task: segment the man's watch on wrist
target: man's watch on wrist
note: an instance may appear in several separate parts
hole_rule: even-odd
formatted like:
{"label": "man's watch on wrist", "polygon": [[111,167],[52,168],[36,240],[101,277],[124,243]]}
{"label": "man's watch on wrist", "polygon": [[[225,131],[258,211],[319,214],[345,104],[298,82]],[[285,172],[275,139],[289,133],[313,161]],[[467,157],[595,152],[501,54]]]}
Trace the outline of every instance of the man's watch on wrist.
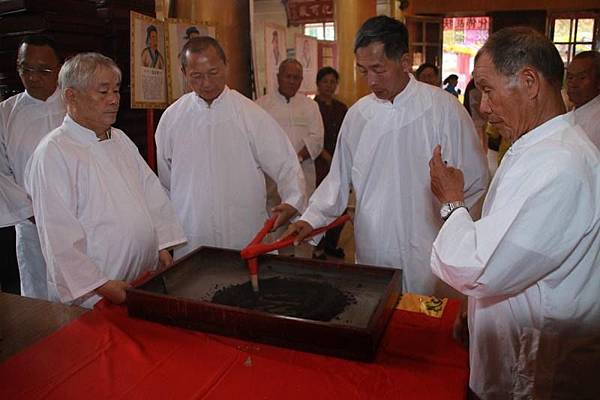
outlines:
{"label": "man's watch on wrist", "polygon": [[462,201],[454,201],[456,202],[451,202],[443,203],[441,208],[440,211],[440,215],[443,220],[446,221],[455,210],[459,208],[464,208],[466,209],[465,203]]}

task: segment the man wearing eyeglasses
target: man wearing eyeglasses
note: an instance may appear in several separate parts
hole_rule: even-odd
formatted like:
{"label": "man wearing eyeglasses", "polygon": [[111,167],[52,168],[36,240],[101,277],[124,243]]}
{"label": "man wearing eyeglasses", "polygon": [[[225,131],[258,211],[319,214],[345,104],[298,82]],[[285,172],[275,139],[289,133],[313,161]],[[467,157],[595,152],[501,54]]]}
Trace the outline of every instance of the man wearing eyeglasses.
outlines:
{"label": "man wearing eyeglasses", "polygon": [[47,298],[46,267],[40,247],[31,201],[24,190],[24,172],[26,163],[42,138],[62,123],[65,115],[65,109],[60,94],[56,89],[61,60],[54,41],[46,35],[34,35],[25,37],[18,48],[17,69],[25,91],[9,98],[0,104],[0,227],[15,226],[17,242],[17,253],[22,295],[37,298]]}

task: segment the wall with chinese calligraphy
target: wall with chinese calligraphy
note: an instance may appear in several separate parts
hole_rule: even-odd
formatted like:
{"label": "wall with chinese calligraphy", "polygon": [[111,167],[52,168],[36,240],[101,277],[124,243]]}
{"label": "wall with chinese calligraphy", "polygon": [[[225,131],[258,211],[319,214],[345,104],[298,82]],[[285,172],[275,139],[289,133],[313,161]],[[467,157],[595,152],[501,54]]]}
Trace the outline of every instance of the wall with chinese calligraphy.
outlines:
{"label": "wall with chinese calligraphy", "polygon": [[283,1],[286,11],[289,25],[296,25],[317,22],[324,22],[334,20],[334,0],[285,0]]}
{"label": "wall with chinese calligraphy", "polygon": [[458,0],[450,1],[428,0],[420,0],[418,1],[411,1],[413,14],[441,14],[450,15],[454,13],[469,12],[476,12],[483,13],[497,11],[536,10],[574,10],[599,9],[600,7],[598,0],[554,0],[550,1],[546,0]]}

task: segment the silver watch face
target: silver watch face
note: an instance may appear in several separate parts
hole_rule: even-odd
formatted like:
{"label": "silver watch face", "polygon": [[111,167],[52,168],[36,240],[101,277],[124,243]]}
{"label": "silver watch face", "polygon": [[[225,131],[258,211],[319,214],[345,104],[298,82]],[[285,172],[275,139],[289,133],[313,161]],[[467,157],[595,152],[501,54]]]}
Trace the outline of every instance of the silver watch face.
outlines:
{"label": "silver watch face", "polygon": [[450,214],[452,210],[452,207],[450,203],[444,203],[441,208],[440,210],[440,214],[441,218],[445,220]]}

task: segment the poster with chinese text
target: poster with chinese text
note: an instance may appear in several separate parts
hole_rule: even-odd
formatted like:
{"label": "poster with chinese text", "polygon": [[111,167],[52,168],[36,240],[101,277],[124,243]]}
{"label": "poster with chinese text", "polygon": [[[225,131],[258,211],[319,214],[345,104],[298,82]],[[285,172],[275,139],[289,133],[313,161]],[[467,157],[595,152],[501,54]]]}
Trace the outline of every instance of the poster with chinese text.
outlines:
{"label": "poster with chinese text", "polygon": [[188,86],[181,68],[181,51],[186,42],[194,37],[207,36],[215,37],[215,27],[187,20],[179,19],[167,19],[166,24],[167,40],[166,44],[168,55],[167,61],[168,79],[168,93],[169,103],[173,102],[183,95],[191,90]]}
{"label": "poster with chinese text", "polygon": [[130,52],[131,74],[131,108],[166,108],[168,99],[167,86],[167,68],[165,46],[165,32],[163,22],[139,13],[130,12],[130,23],[131,41]]}

